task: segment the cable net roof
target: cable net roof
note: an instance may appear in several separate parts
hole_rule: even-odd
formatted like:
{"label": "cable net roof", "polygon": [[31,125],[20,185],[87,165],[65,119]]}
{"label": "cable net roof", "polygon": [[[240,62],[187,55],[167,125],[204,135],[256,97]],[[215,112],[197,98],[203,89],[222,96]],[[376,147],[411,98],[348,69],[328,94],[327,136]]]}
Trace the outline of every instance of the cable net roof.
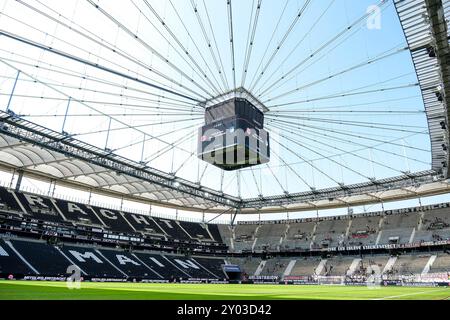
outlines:
{"label": "cable net roof", "polygon": [[[417,65],[426,57],[416,57],[408,28],[419,30],[427,43],[429,23],[423,16],[417,16],[412,23],[424,25],[418,29],[402,19],[401,7],[398,13],[394,1],[346,1],[279,1],[250,0],[242,1],[183,0],[114,2],[106,1],[5,1],[0,4],[0,104],[3,109],[2,120],[14,114],[14,124],[28,126],[38,124],[41,137],[45,128],[59,134],[64,143],[89,144],[100,158],[112,157],[140,170],[139,175],[118,174],[117,167],[106,168],[92,159],[52,150],[2,134],[0,150],[2,164],[77,183],[163,203],[203,209],[225,210],[244,199],[287,199],[290,195],[315,196],[323,190],[352,190],[394,177],[430,183],[445,156],[436,142],[441,120],[430,120],[427,101],[423,96],[425,86]],[[271,163],[232,172],[225,172],[197,158],[198,129],[204,122],[205,104],[238,88],[243,88],[266,107],[265,127],[271,134]],[[421,7],[425,1],[407,1],[410,7]],[[147,171],[152,173],[151,179],[146,181],[141,174]],[[373,201],[374,195],[360,201]]]}

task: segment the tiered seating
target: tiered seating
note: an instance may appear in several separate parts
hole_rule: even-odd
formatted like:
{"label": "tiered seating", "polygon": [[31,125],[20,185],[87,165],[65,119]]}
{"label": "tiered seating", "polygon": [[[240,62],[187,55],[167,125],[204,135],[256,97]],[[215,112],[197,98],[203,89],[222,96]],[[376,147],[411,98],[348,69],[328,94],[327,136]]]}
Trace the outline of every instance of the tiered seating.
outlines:
{"label": "tiered seating", "polygon": [[168,261],[176,268],[181,270],[191,278],[204,279],[214,279],[217,277],[213,274],[200,265],[194,260],[187,257],[174,256],[170,255],[164,255],[163,257]]}
{"label": "tiered seating", "polygon": [[256,236],[257,240],[254,251],[265,249],[267,248],[274,251],[278,249],[280,245],[280,241],[282,237],[284,237],[287,228],[286,224],[263,224],[258,228]]}
{"label": "tiered seating", "polygon": [[417,241],[431,241],[450,240],[450,215],[448,209],[433,209],[435,210],[425,212],[422,222],[422,226],[420,231],[416,232],[415,239]]}
{"label": "tiered seating", "polygon": [[239,252],[245,250],[251,250],[253,245],[256,233],[256,229],[258,228],[258,225],[236,225],[234,228],[235,237],[234,238],[234,250],[235,252]]}
{"label": "tiered seating", "polygon": [[21,192],[17,192],[1,187],[0,188],[0,210],[4,210],[45,222],[51,222],[61,224],[68,226],[76,226],[91,227],[134,236],[140,234],[146,235],[154,239],[158,239],[192,242],[222,242],[220,233],[216,225],[207,225],[198,223],[186,222],[151,217],[146,215],[122,212],[115,209],[108,209],[80,203],[58,199],[54,199],[44,196]]}
{"label": "tiered seating", "polygon": [[401,255],[397,260],[394,266],[394,268],[398,273],[403,275],[412,274],[420,274],[423,270],[430,258],[430,253],[425,255]]}
{"label": "tiered seating", "polygon": [[302,223],[291,223],[288,232],[284,241],[283,242],[282,247],[287,250],[294,249],[309,249],[312,239],[312,233],[317,222],[306,222]]}
{"label": "tiered seating", "polygon": [[14,197],[13,194],[6,189],[2,187],[0,187],[0,210],[9,211],[7,212],[22,214],[24,213],[20,206]]}
{"label": "tiered seating", "polygon": [[110,230],[115,231],[126,233],[135,233],[136,231],[131,227],[129,223],[119,211],[111,209],[106,209],[94,206],[92,206],[92,209],[97,216]]}
{"label": "tiered seating", "polygon": [[314,243],[319,247],[329,247],[333,246],[344,245],[345,241],[345,236],[346,230],[348,226],[349,220],[344,219],[340,220],[336,220],[325,220],[319,222],[316,229]]}
{"label": "tiered seating", "polygon": [[249,257],[245,258],[232,258],[228,261],[232,264],[236,264],[240,266],[241,268],[242,273],[246,274],[250,276],[254,275],[262,259],[258,258],[252,258]]}
{"label": "tiered seating", "polygon": [[62,276],[66,275],[68,267],[72,265],[54,246],[50,245],[45,242],[17,240],[10,240],[16,250],[41,274],[49,276]]}
{"label": "tiered seating", "polygon": [[321,260],[320,258],[299,258],[301,259],[297,259],[293,269],[292,270],[290,274],[292,276],[310,276],[314,274],[316,269],[319,264]]}
{"label": "tiered seating", "polygon": [[162,276],[158,275],[154,270],[147,265],[147,266],[131,253],[130,252],[120,251],[108,249],[101,249],[100,251],[103,256],[110,262],[123,272],[129,277],[135,278],[152,279],[162,279]]}
{"label": "tiered seating", "polygon": [[133,228],[139,232],[153,236],[164,237],[165,233],[161,226],[155,222],[153,218],[149,216],[140,215],[130,213],[132,214],[124,214],[127,220],[133,227]]}
{"label": "tiered seating", "polygon": [[234,227],[235,235],[235,239],[236,241],[243,240],[253,240],[256,234],[256,230],[259,226],[256,224],[244,225],[246,224],[239,224]]}
{"label": "tiered seating", "polygon": [[197,257],[193,257],[192,260],[193,260],[198,264],[204,267],[217,277],[218,279],[222,279],[226,278],[225,274],[224,274],[222,265],[224,264],[224,260],[221,258],[211,258]]}
{"label": "tiered seating", "polygon": [[154,254],[139,252],[132,253],[143,263],[153,270],[155,272],[160,275],[165,279],[170,280],[177,278],[185,278],[191,276],[183,272],[177,268],[170,262],[162,256],[158,254]]}
{"label": "tiered seating", "polygon": [[165,219],[155,218],[153,218],[156,222],[165,232],[167,234],[171,237],[175,239],[183,240],[187,241],[191,241],[193,240],[180,226],[177,221]]}
{"label": "tiered seating", "polygon": [[325,265],[321,275],[334,276],[342,276],[346,275],[352,263],[355,258],[353,257],[335,257],[333,258],[327,259],[327,263]]}
{"label": "tiered seating", "polygon": [[31,214],[33,218],[44,221],[48,221],[58,223],[63,223],[64,221],[58,212],[50,198],[32,194],[26,193],[16,192],[15,194],[27,212]]}
{"label": "tiered seating", "polygon": [[56,199],[55,201],[58,208],[66,220],[82,225],[94,226],[99,227],[103,227],[103,223],[90,206],[85,205],[80,203],[75,203],[67,201]]}
{"label": "tiered seating", "polygon": [[0,275],[6,277],[11,274],[16,275],[22,275],[35,274],[32,269],[25,264],[16,254],[5,242],[4,240],[0,239]]}
{"label": "tiered seating", "polygon": [[267,261],[260,275],[263,276],[277,276],[281,278],[281,277],[286,269],[287,266],[291,259],[273,258],[274,259],[267,260]]}
{"label": "tiered seating", "polygon": [[213,241],[210,234],[209,234],[207,228],[206,230],[206,225],[198,223],[193,223],[189,222],[179,221],[179,225],[187,232],[192,239],[197,239],[201,241]]}
{"label": "tiered seating", "polygon": [[126,276],[107,261],[98,250],[92,248],[86,247],[81,247],[69,245],[65,245],[60,248],[67,258],[71,261],[81,269],[83,274],[91,276],[95,278],[113,278],[117,279],[126,278]]}
{"label": "tiered seating", "polygon": [[[230,250],[232,250],[232,245],[231,240],[233,239],[233,235],[231,226],[227,225],[217,225],[217,228],[221,238],[225,244],[229,247]],[[215,236],[214,236],[215,238],[217,237]]]}
{"label": "tiered seating", "polygon": [[352,219],[352,223],[350,227],[348,237],[347,244],[351,246],[356,245],[371,245],[375,244],[376,239],[378,232],[379,224],[381,217],[379,216],[372,216],[366,217],[354,216]]}
{"label": "tiered seating", "polygon": [[219,225],[213,224],[208,224],[207,226],[209,231],[213,237],[214,241],[219,242],[217,243],[221,243],[223,242],[222,238],[220,234],[219,227]]}
{"label": "tiered seating", "polygon": [[433,264],[430,270],[430,272],[436,273],[443,272],[450,272],[450,254],[446,253],[441,253],[439,254],[438,254],[436,259]]}
{"label": "tiered seating", "polygon": [[372,255],[368,256],[364,256],[359,266],[359,269],[355,270],[355,275],[366,275],[369,268],[371,268],[373,272],[380,272],[380,275],[383,271],[385,266],[388,261],[389,257],[388,256],[378,255]]}
{"label": "tiered seating", "polygon": [[[404,213],[388,215],[385,216],[381,227],[382,233],[379,244],[398,243],[407,243],[409,242],[414,229],[418,227],[420,215],[416,211],[411,213]],[[398,241],[393,239],[398,238]]]}

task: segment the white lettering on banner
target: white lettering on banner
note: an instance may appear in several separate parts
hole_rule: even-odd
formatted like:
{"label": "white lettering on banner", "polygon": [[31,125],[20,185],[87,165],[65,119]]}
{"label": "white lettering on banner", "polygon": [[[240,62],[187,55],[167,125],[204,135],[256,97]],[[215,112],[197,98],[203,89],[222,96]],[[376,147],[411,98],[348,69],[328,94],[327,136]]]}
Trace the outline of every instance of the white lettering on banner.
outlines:
{"label": "white lettering on banner", "polygon": [[86,262],[86,259],[92,259],[96,262],[100,264],[103,264],[103,261],[98,258],[94,253],[87,251],[89,252],[81,253],[80,252],[73,250],[69,250],[70,253],[80,262]]}
{"label": "white lettering on banner", "polygon": [[0,245],[0,256],[4,257],[8,257],[10,255],[5,251],[7,250],[4,250]]}
{"label": "white lettering on banner", "polygon": [[157,259],[153,257],[149,258],[158,266],[160,267],[164,267],[164,265],[157,260]]}
{"label": "white lettering on banner", "polygon": [[38,205],[42,207],[48,208],[48,207],[44,202],[43,203],[44,199],[37,196],[32,195],[28,194],[23,194],[29,204],[34,206]]}
{"label": "white lettering on banner", "polygon": [[196,264],[189,260],[183,261],[178,259],[174,259],[174,261],[178,263],[181,266],[186,269],[192,268],[195,269],[200,269]]}
{"label": "white lettering on banner", "polygon": [[173,227],[170,222],[171,221],[167,220],[160,219],[160,221],[164,222],[169,228],[173,229]]}
{"label": "white lettering on banner", "polygon": [[140,215],[142,216],[136,216],[138,215],[131,214],[131,216],[138,224],[142,224],[149,225],[148,221],[146,220],[144,216]]}
{"label": "white lettering on banner", "polygon": [[118,259],[119,264],[123,265],[127,265],[125,264],[130,263],[137,266],[140,266],[140,264],[126,256],[122,255],[116,255],[117,261]]}
{"label": "white lettering on banner", "polygon": [[101,215],[111,220],[116,220],[118,219],[115,213],[111,211],[104,209],[100,209],[100,211],[99,211]]}
{"label": "white lettering on banner", "polygon": [[68,202],[67,205],[68,212],[73,213],[77,211],[83,214],[84,215],[89,215],[76,204]]}

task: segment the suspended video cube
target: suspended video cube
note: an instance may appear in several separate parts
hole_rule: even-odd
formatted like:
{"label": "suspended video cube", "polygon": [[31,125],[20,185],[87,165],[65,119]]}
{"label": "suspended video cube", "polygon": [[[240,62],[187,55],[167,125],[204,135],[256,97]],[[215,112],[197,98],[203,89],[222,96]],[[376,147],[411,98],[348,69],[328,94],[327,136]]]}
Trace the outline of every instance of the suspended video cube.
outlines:
{"label": "suspended video cube", "polygon": [[220,168],[227,171],[231,171],[266,163],[270,162],[270,147],[269,134],[264,128],[264,114],[267,110],[260,102],[244,89],[240,89],[210,100],[205,103],[205,125],[199,129],[198,156],[199,158]]}

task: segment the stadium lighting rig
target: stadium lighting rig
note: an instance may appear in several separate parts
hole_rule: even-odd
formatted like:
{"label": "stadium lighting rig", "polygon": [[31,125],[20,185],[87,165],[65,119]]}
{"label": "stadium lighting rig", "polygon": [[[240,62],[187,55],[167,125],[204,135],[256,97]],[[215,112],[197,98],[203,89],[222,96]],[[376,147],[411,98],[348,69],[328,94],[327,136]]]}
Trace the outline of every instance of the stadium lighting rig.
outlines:
{"label": "stadium lighting rig", "polygon": [[264,113],[269,110],[245,88],[239,88],[208,100],[201,104],[205,111],[205,124],[199,129],[198,156],[201,160],[205,161],[227,171],[231,171],[266,163],[270,162],[270,145],[269,134],[264,128]]}

